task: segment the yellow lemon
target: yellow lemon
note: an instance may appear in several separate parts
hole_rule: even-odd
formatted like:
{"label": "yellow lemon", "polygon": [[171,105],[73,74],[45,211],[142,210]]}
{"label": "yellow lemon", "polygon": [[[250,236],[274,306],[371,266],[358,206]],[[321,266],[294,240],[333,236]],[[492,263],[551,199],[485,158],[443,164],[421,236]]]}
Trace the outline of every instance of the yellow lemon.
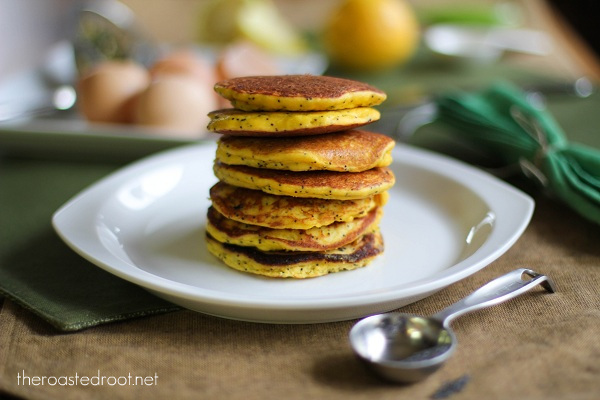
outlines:
{"label": "yellow lemon", "polygon": [[283,54],[296,54],[306,50],[306,43],[299,31],[280,13],[273,0],[212,0],[202,10],[199,37],[200,41],[219,44],[226,44],[243,39],[247,40],[271,52]]}
{"label": "yellow lemon", "polygon": [[334,11],[325,29],[323,37],[324,46],[333,64],[343,68],[359,70],[376,70],[396,66],[408,60],[414,53],[417,47],[420,33],[418,20],[411,6],[403,0],[345,0],[338,9]]}

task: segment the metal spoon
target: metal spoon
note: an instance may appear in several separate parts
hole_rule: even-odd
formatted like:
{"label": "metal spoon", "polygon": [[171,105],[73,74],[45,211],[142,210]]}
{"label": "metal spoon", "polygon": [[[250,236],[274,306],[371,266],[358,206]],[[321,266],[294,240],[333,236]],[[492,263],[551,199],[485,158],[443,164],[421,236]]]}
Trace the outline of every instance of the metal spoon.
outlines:
{"label": "metal spoon", "polygon": [[517,269],[490,282],[463,299],[430,317],[395,312],[370,316],[358,322],[350,331],[350,342],[356,355],[374,371],[386,379],[403,383],[412,383],[423,379],[440,368],[456,349],[457,340],[449,325],[455,318],[466,313],[501,303],[522,294],[540,284],[549,292],[555,292],[555,286],[550,278],[528,269]]}
{"label": "metal spoon", "polygon": [[[392,109],[388,109],[386,114],[391,115],[395,112],[395,120],[388,122],[387,131],[392,137],[402,142],[408,142],[418,129],[436,120],[438,111],[435,99],[431,96],[426,96],[417,103],[411,106],[405,106],[397,107],[397,110]],[[546,98],[552,96],[561,96],[565,95],[572,96],[583,99],[589,97],[595,93],[596,89],[595,85],[588,77],[582,76],[571,82],[558,82],[527,85],[521,85],[524,91],[527,99],[533,106],[539,109],[544,109],[546,106]]]}
{"label": "metal spoon", "polygon": [[545,56],[551,53],[554,46],[550,37],[547,33],[538,30],[501,27],[471,26],[455,24],[436,24],[425,30],[423,37],[425,45],[435,54],[442,56],[446,59],[484,63],[494,63],[507,51],[540,56]]}

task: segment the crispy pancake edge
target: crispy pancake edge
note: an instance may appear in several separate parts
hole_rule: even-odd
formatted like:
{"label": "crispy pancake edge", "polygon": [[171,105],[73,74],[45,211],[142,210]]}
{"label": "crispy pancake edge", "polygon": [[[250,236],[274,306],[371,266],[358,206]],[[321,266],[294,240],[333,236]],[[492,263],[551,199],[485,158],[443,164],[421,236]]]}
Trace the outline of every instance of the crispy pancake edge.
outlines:
{"label": "crispy pancake edge", "polygon": [[357,173],[326,171],[307,171],[303,172],[268,170],[243,166],[232,166],[215,161],[213,170],[218,179],[232,185],[250,189],[260,190],[275,195],[284,195],[296,197],[306,197],[344,200],[359,199],[375,195],[386,191],[394,185],[395,179],[393,172],[387,167],[380,167]]}
{"label": "crispy pancake edge", "polygon": [[379,89],[366,83],[347,79],[325,76],[303,75],[282,75],[280,76],[255,76],[235,78],[219,82],[214,86],[215,91],[230,101],[233,107],[246,111],[263,110],[277,110],[300,111],[344,109],[359,107],[368,107],[380,104],[386,99],[385,93]]}
{"label": "crispy pancake edge", "polygon": [[392,162],[392,151],[395,145],[395,141],[386,135],[363,130],[347,130],[343,132],[307,137],[279,138],[249,138],[223,137],[219,139],[216,154],[216,159],[224,164],[235,165],[242,165],[257,168],[297,171],[323,170],[345,172],[360,172],[379,167],[388,167]]}
{"label": "crispy pancake edge", "polygon": [[364,126],[380,119],[380,111],[367,107],[353,109],[326,111],[298,112],[249,112],[233,109],[216,110],[208,114],[211,120],[206,128],[210,131],[220,133],[227,136],[280,137],[317,135],[353,129]]}
{"label": "crispy pancake edge", "polygon": [[358,248],[353,253],[345,255],[336,250],[325,252],[262,252],[254,248],[229,245],[221,243],[206,235],[206,240],[208,251],[231,268],[243,272],[276,278],[293,278],[300,279],[317,277],[337,272],[356,269],[366,266],[376,257],[384,252],[384,244],[380,231],[365,235],[357,240]]}
{"label": "crispy pancake edge", "polygon": [[[209,193],[212,204],[219,212],[228,218],[239,222],[271,228],[308,229],[337,222],[349,221],[365,215],[375,207],[386,205],[390,193],[384,192],[364,199],[346,200],[335,200],[272,195],[261,191],[238,187],[219,181],[210,189]],[[266,211],[259,211],[263,207]],[[259,210],[255,210],[258,206]]]}
{"label": "crispy pancake edge", "polygon": [[254,247],[262,251],[274,251],[278,250],[297,251],[324,251],[333,250],[348,244],[365,234],[375,231],[383,214],[383,210],[379,207],[373,210],[363,217],[357,218],[350,222],[338,222],[325,226],[306,230],[294,229],[276,229],[253,226],[228,219],[211,206],[207,213],[206,231],[217,241],[228,244]]}

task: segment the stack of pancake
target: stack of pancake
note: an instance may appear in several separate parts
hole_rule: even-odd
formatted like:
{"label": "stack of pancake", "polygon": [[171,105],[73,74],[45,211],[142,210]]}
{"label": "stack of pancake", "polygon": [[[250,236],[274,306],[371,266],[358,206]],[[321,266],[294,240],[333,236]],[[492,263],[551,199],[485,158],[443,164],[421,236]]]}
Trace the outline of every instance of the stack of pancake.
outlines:
{"label": "stack of pancake", "polygon": [[383,251],[383,240],[379,231],[379,225],[388,190],[394,183],[394,176],[389,167],[394,141],[385,135],[356,129],[379,119],[379,112],[372,107],[384,101],[386,96],[382,91],[364,83],[332,77],[305,75],[238,77],[217,83],[214,88],[220,95],[229,100],[234,108],[210,112],[209,130],[223,134],[218,143],[213,171],[220,181],[209,190],[212,204],[208,211],[207,242],[209,251],[230,267],[241,271],[273,277],[307,278],[363,267]]}

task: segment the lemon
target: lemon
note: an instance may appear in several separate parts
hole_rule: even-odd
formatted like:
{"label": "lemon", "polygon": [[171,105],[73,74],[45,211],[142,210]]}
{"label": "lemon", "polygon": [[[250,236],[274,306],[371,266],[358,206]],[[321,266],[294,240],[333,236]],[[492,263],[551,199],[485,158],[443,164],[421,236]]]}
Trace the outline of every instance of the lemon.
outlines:
{"label": "lemon", "polygon": [[407,61],[414,53],[417,47],[420,34],[419,23],[411,6],[403,0],[345,0],[331,16],[325,28],[323,35],[323,41],[324,47],[333,64],[343,68],[358,70],[377,70],[393,67]]}
{"label": "lemon", "polygon": [[273,2],[265,0],[253,0],[248,3],[243,12],[239,14],[238,19],[239,32],[243,38],[250,40],[267,50],[277,53],[290,55],[300,53],[306,50],[306,46],[303,39],[298,31],[281,15]]}
{"label": "lemon", "polygon": [[199,28],[199,41],[211,43],[224,44],[237,40],[239,33],[237,25],[238,14],[242,12],[246,2],[241,0],[213,0],[205,5],[200,15]]}
{"label": "lemon", "polygon": [[199,38],[203,42],[222,44],[228,44],[240,40],[247,40],[270,52],[282,54],[296,54],[306,50],[306,44],[300,32],[281,14],[272,0],[214,0],[203,9]]}

